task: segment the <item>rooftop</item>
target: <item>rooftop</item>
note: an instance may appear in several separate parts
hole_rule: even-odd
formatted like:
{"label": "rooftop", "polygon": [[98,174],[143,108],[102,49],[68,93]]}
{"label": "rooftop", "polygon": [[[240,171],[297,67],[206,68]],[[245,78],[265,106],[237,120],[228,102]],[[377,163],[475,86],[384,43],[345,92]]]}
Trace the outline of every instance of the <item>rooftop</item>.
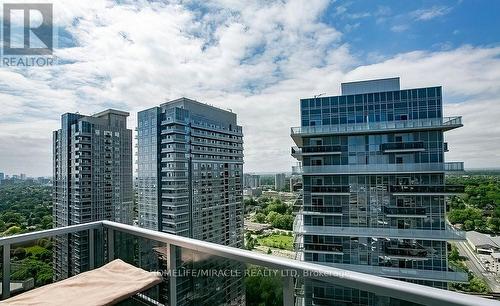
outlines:
{"label": "rooftop", "polygon": [[378,92],[395,91],[400,90],[400,77],[395,77],[391,78],[368,80],[358,81],[341,83],[341,95],[348,95],[369,93]]}
{"label": "rooftop", "polygon": [[103,111],[92,115],[92,117],[102,117],[111,114],[123,116],[127,117],[131,114],[127,112],[114,109],[108,109]]}
{"label": "rooftop", "polygon": [[500,253],[492,253],[491,256],[495,259],[500,259]]}
{"label": "rooftop", "polygon": [[500,248],[500,237],[492,237],[486,234],[480,233],[476,231],[470,231],[466,232],[466,239],[472,244],[477,247],[480,246],[490,246],[494,248]]}

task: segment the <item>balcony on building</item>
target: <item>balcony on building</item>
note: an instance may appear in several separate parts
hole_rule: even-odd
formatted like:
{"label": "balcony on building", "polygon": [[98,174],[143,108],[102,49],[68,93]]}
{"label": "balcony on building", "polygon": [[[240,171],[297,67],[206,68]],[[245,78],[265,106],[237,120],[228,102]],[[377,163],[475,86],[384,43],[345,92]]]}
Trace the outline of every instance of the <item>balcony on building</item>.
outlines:
{"label": "balcony on building", "polygon": [[404,120],[358,123],[346,124],[328,125],[293,127],[291,129],[291,136],[295,143],[300,147],[303,145],[303,137],[319,136],[324,135],[340,135],[386,133],[393,131],[406,132],[432,130],[440,130],[447,131],[453,129],[463,127],[461,115],[456,117],[430,118],[424,119]]}
{"label": "balcony on building", "polygon": [[309,185],[304,188],[304,192],[307,192],[311,194],[318,195],[350,195],[350,186],[346,185]]}
{"label": "balcony on building", "polygon": [[297,242],[299,243],[294,243],[294,247],[297,252],[306,253],[330,254],[337,255],[343,255],[343,249],[342,245],[338,244],[331,244],[311,242],[310,243],[306,242],[301,242],[303,243]]}
{"label": "balcony on building", "polygon": [[464,166],[463,162],[449,162],[444,163],[414,163],[376,164],[363,164],[341,165],[327,165],[305,166],[300,165],[292,167],[292,174],[297,175],[319,175],[358,174],[368,174],[391,173],[439,173],[460,171],[464,171]]}
{"label": "balcony on building", "polygon": [[401,242],[392,243],[394,242],[388,242],[383,247],[384,251],[384,255],[380,256],[386,256],[392,259],[399,259],[422,260],[426,260],[430,259],[428,256],[430,251],[417,243]]}
{"label": "balcony on building", "polygon": [[394,195],[454,195],[463,194],[465,191],[465,186],[461,185],[391,185],[388,190]]}
{"label": "balcony on building", "polygon": [[457,230],[447,223],[443,229],[403,229],[391,227],[353,227],[329,226],[305,225],[304,222],[303,215],[297,213],[294,223],[294,231],[300,235],[326,235],[344,237],[365,237],[384,238],[405,239],[426,240],[443,241],[448,240],[465,241],[465,232]]}
{"label": "balcony on building", "polygon": [[416,141],[414,142],[397,142],[385,143],[381,144],[380,149],[383,153],[410,153],[421,152],[425,151],[424,144],[422,141]]}
{"label": "balcony on building", "polygon": [[468,276],[465,271],[453,268],[450,268],[446,271],[442,271],[419,269],[402,268],[390,265],[384,266],[347,264],[327,263],[321,263],[330,266],[339,267],[339,268],[362,273],[367,273],[372,275],[381,276],[389,278],[407,279],[433,281],[441,281],[461,283],[468,283]]}
{"label": "balcony on building", "polygon": [[341,146],[337,145],[321,145],[317,146],[306,146],[301,148],[297,147],[292,147],[291,152],[292,156],[301,161],[303,156],[307,156],[330,155],[339,155],[342,153]]}
{"label": "balcony on building", "polygon": [[389,218],[411,218],[409,217],[418,218],[426,218],[428,217],[426,208],[418,207],[397,207],[383,206],[382,208],[382,212]]}
{"label": "balcony on building", "polygon": [[342,207],[336,206],[320,206],[300,205],[294,205],[293,210],[294,214],[299,215],[310,215],[333,216],[341,216],[343,215],[342,211]]}
{"label": "balcony on building", "polygon": [[[184,268],[192,263],[191,259],[195,258],[206,259],[210,258],[224,260],[224,270],[230,266],[245,276],[244,268],[250,265],[261,267],[282,275],[280,287],[275,289],[282,292],[284,305],[295,305],[296,299],[300,299],[300,293],[305,280],[319,281],[331,286],[340,286],[369,292],[385,297],[389,297],[399,305],[414,303],[426,305],[498,305],[497,301],[460,293],[401,281],[395,278],[461,282],[468,280],[465,274],[450,270],[446,271],[436,271],[413,269],[406,269],[397,267],[323,263],[317,264],[263,254],[170,234],[107,221],[99,221],[0,238],[0,245],[2,249],[2,299],[5,300],[21,291],[30,290],[31,286],[18,286],[13,276],[16,265],[15,246],[35,243],[40,239],[50,239],[72,235],[82,235],[88,238],[88,246],[76,254],[63,253],[64,256],[75,258],[81,268],[77,274],[88,269],[92,270],[116,259],[120,259],[145,271],[178,271],[174,273],[164,273],[161,283],[143,292],[131,292],[125,296],[124,302],[133,305],[176,305],[179,298],[198,296],[196,292],[205,291],[204,296],[209,297],[213,294],[217,294],[217,288],[211,285],[217,279],[213,276],[207,277],[200,282],[200,286],[193,289],[181,287],[182,277],[178,276]],[[306,252],[316,252],[328,254],[342,253],[342,246],[334,244],[309,244],[303,242],[297,247]],[[91,274],[86,274],[85,278],[81,278],[81,286],[96,286]],[[99,285],[114,284],[115,279],[107,279],[100,274]],[[96,289],[86,296],[76,297],[80,299],[91,299],[94,291],[96,295],[103,293]],[[50,301],[51,296],[32,295],[36,300],[39,296],[45,301]],[[144,256],[152,259],[157,263],[153,265],[142,260]],[[172,230],[182,229],[182,224],[172,224]],[[66,296],[68,305],[76,296]],[[58,290],[58,281],[49,289]],[[215,269],[212,264],[208,269]],[[65,296],[62,292],[59,296]]]}
{"label": "balcony on building", "polygon": [[191,127],[192,127],[208,131],[216,131],[220,133],[242,137],[243,136],[242,131],[242,127],[240,126],[236,126],[235,129],[230,130],[225,128],[219,127],[215,127],[211,125],[199,123],[197,122],[191,122]]}

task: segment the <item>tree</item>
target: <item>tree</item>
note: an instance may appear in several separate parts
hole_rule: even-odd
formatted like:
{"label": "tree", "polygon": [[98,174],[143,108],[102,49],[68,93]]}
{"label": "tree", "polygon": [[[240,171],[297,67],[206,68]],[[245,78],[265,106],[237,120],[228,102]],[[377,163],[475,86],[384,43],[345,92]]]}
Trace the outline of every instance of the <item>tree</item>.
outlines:
{"label": "tree", "polygon": [[473,277],[469,279],[469,289],[471,292],[486,293],[490,291],[488,286],[483,279],[480,278],[474,275]]}
{"label": "tree", "polygon": [[16,257],[17,260],[21,260],[25,258],[26,254],[26,250],[24,248],[20,247],[19,247],[15,249],[13,253],[14,257]]}
{"label": "tree", "polygon": [[466,220],[464,223],[464,228],[466,231],[470,231],[475,229],[474,222],[475,221],[470,220]]}
{"label": "tree", "polygon": [[41,228],[44,229],[48,229],[52,228],[53,223],[52,218],[52,216],[48,215],[44,216],[43,217],[41,220]]}
{"label": "tree", "polygon": [[460,259],[460,257],[458,249],[455,245],[452,245],[452,247],[451,251],[449,255],[449,260],[452,261],[459,261]]}
{"label": "tree", "polygon": [[18,267],[12,274],[12,280],[25,280],[29,278],[34,278],[36,286],[41,286],[51,282],[52,280],[52,272],[53,270],[51,265],[47,263],[41,262],[30,258],[26,258],[28,259],[21,260]]}
{"label": "tree", "polygon": [[22,229],[18,226],[12,226],[7,229],[7,230],[2,233],[2,236],[9,236],[21,233],[22,231]]}
{"label": "tree", "polygon": [[257,206],[258,204],[259,203],[252,198],[248,198],[250,199],[244,199],[244,205],[247,206]]}
{"label": "tree", "polygon": [[280,214],[274,211],[272,211],[268,213],[266,219],[267,222],[273,224],[273,223],[275,220]]}
{"label": "tree", "polygon": [[266,215],[262,213],[257,213],[256,215],[255,213],[255,218],[256,222],[261,223],[265,223],[266,219]]}
{"label": "tree", "polygon": [[26,253],[30,258],[46,262],[50,261],[52,257],[52,252],[43,247],[37,245],[26,248]]}
{"label": "tree", "polygon": [[273,226],[273,227],[286,230],[292,230],[293,226],[293,223],[294,219],[292,215],[285,215],[277,214],[271,223]]}
{"label": "tree", "polygon": [[280,201],[282,200],[275,200],[265,208],[265,213],[269,214],[271,212],[276,212],[280,214],[284,214],[287,213],[288,209],[288,205],[285,204]]}
{"label": "tree", "polygon": [[255,239],[251,237],[249,237],[251,238],[247,240],[246,247],[247,250],[252,250],[254,249],[257,242],[256,243],[256,239]]}
{"label": "tree", "polygon": [[271,273],[265,273],[265,268],[255,267],[249,267],[250,272],[249,276],[245,277],[246,301],[248,306],[279,306],[283,305],[282,281],[279,275],[274,275]]}

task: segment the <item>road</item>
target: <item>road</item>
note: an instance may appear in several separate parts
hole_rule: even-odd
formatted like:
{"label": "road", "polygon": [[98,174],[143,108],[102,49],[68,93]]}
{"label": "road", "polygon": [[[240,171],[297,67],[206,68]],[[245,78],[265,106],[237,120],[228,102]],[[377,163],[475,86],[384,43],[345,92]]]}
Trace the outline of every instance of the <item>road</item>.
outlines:
{"label": "road", "polygon": [[470,271],[478,276],[483,278],[486,282],[493,292],[500,292],[500,285],[495,279],[494,274],[488,272],[470,248],[466,242],[457,242],[456,245],[461,256],[465,256],[469,259],[465,262]]}

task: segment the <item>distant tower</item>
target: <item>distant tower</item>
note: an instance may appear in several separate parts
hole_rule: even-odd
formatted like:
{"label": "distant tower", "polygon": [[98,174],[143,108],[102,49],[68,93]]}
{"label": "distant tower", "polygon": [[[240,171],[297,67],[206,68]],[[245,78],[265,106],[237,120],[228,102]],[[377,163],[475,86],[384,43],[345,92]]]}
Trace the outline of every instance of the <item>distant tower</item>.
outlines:
{"label": "distant tower", "polygon": [[[139,226],[145,228],[239,248],[243,247],[243,136],[241,126],[237,126],[237,117],[235,113],[185,98],[181,98],[138,112],[138,194]],[[217,305],[237,305],[244,304],[244,289],[242,280],[232,277],[219,284],[213,279],[212,284],[220,289],[215,292],[196,290],[196,279],[177,282],[178,293],[189,288],[196,291],[196,300]],[[187,294],[178,294],[176,305],[191,305]]]}
{"label": "distant tower", "polygon": [[[132,131],[127,128],[127,118],[129,113],[110,109],[91,116],[84,116],[79,114],[67,113],[62,115],[61,129],[53,132],[53,218],[55,227],[60,227],[102,220],[109,220],[128,224],[132,224],[133,204],[132,173]],[[59,280],[88,270],[88,238],[86,233],[57,237],[54,254],[54,279]],[[102,255],[95,258],[102,258]]]}
{"label": "distant tower", "polygon": [[285,186],[285,182],[286,176],[284,173],[279,173],[275,174],[275,188],[277,191],[281,191],[283,190]]}

